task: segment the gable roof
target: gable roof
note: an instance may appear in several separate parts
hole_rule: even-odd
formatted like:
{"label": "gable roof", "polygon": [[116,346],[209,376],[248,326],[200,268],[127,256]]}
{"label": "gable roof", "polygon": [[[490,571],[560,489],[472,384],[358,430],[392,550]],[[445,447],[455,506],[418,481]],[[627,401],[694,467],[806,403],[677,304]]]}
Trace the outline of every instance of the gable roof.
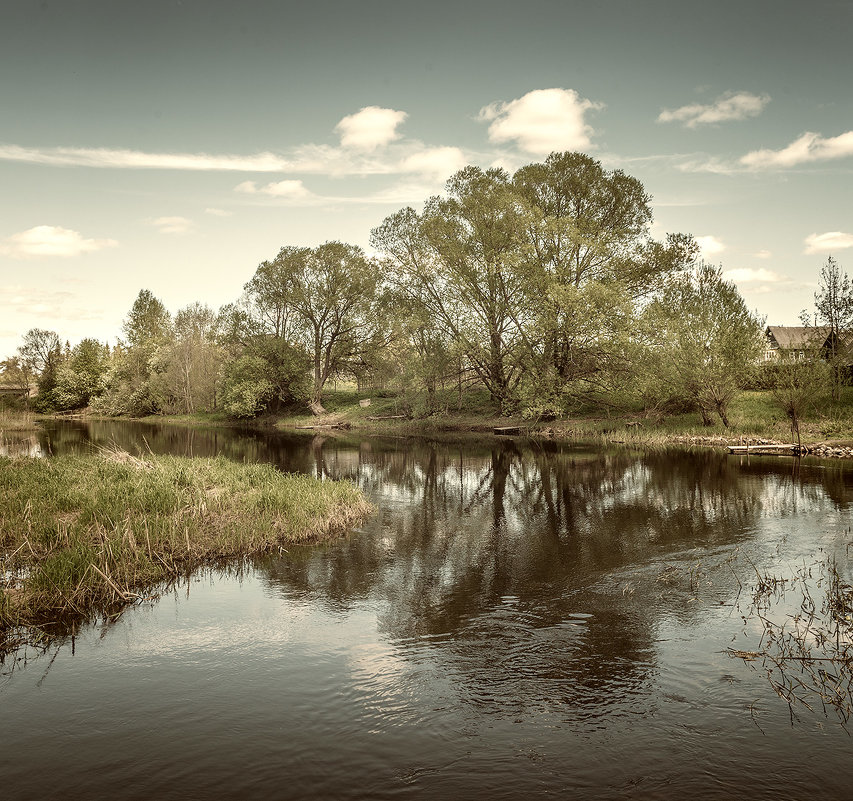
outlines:
{"label": "gable roof", "polygon": [[768,326],[766,332],[771,344],[783,350],[804,350],[818,348],[824,344],[831,329],[827,326]]}

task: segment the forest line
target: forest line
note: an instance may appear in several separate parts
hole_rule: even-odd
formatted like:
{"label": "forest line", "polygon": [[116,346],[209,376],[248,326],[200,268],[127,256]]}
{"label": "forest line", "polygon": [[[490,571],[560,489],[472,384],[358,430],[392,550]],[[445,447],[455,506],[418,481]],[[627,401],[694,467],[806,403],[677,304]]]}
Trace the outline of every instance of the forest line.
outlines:
{"label": "forest line", "polygon": [[56,332],[31,328],[15,355],[1,363],[4,385],[39,386],[32,407],[43,412],[86,408],[111,416],[218,412],[243,420],[302,404],[320,415],[329,381],[343,379],[403,393],[408,415],[428,415],[438,410],[438,387],[485,387],[496,412],[550,420],[593,405],[663,414],[691,409],[709,426],[717,418],[727,427],[730,403],[740,389],[757,381],[774,390],[793,424],[804,408],[844,382],[845,333],[853,327],[853,299],[849,279],[831,257],[822,271],[814,324],[832,327],[837,345],[824,358],[762,367],[763,322],[718,268],[701,260],[692,235],[673,233],[658,241],[651,236],[651,199],[641,182],[619,170],[607,170],[586,154],[564,152],[510,173],[498,168],[467,167],[448,179],[445,195],[427,199],[421,213],[409,207],[392,214],[371,232],[372,257],[355,245],[332,241],[313,247],[286,246],[257,269],[239,299],[216,310],[196,301],[172,315],[150,289],[142,289],[125,319],[121,339],[113,349],[89,337],[71,348]]}

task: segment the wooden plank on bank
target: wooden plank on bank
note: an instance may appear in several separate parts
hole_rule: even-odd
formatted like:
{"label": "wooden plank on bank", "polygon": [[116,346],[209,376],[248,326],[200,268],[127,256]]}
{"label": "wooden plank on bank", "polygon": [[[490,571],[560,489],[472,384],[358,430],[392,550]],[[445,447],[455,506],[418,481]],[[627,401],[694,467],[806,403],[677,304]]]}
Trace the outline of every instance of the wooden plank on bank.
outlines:
{"label": "wooden plank on bank", "polygon": [[518,426],[506,426],[502,427],[495,427],[492,432],[497,435],[517,435],[521,433],[521,428]]}
{"label": "wooden plank on bank", "polygon": [[729,452],[732,454],[763,455],[782,454],[789,454],[794,455],[804,451],[800,446],[792,444],[755,444],[757,445],[729,446]]}

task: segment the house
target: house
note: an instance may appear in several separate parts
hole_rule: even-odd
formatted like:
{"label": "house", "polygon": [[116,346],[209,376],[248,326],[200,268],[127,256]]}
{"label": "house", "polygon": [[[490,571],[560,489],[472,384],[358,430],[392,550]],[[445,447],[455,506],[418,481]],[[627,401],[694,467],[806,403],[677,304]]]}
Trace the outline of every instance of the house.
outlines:
{"label": "house", "polygon": [[827,326],[768,326],[765,333],[767,341],[764,353],[764,362],[772,362],[784,358],[796,360],[802,360],[819,355],[825,355],[831,348],[830,334],[832,330]]}

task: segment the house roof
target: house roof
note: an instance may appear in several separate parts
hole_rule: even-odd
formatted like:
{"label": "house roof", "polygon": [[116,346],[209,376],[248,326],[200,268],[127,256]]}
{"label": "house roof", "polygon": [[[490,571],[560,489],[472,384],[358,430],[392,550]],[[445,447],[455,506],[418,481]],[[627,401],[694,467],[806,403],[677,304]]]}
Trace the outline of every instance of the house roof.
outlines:
{"label": "house roof", "polygon": [[766,332],[771,344],[775,342],[777,347],[784,350],[802,350],[821,347],[830,333],[830,328],[826,326],[768,326]]}

